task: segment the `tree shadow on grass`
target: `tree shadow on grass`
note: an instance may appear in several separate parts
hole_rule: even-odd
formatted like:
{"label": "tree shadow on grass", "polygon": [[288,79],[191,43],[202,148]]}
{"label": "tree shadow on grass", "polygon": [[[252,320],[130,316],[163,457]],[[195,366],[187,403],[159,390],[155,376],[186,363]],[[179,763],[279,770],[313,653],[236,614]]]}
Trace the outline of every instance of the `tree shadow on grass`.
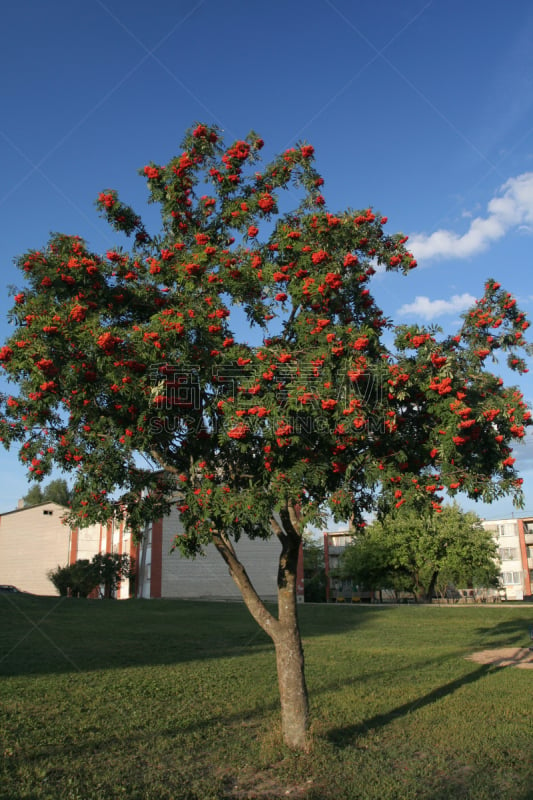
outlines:
{"label": "tree shadow on grass", "polygon": [[[42,598],[30,596],[0,596],[0,675],[11,676],[93,671],[107,669],[161,665],[248,655],[273,649],[272,641],[254,622],[244,604],[173,600],[133,601],[97,601],[67,598]],[[315,619],[305,624],[305,638],[353,631],[369,621],[369,614],[338,612],[332,607],[318,610]]]}
{"label": "tree shadow on grass", "polygon": [[529,765],[524,774],[518,775],[510,769],[508,775],[499,775],[485,769],[476,768],[471,765],[458,764],[451,765],[449,774],[442,776],[430,775],[425,786],[417,787],[417,800],[469,800],[473,797],[512,798],[512,800],[533,800],[533,771]]}
{"label": "tree shadow on grass", "polygon": [[[273,651],[272,641],[254,622],[244,604],[170,600],[96,601],[75,599],[0,595],[0,675],[10,676],[55,674],[173,664],[249,655]],[[396,614],[404,615],[396,606],[353,606],[339,607],[323,604],[300,608],[302,637],[306,643],[317,637],[355,634],[370,625],[375,639],[382,647],[390,628],[394,629]],[[478,630],[476,645],[464,643],[470,652],[475,646],[486,647],[527,641],[528,623],[527,619],[515,619]],[[426,614],[423,618],[431,626]]]}
{"label": "tree shadow on grass", "polygon": [[[194,707],[195,697],[176,702],[175,697],[168,695],[168,703],[161,715],[167,715],[166,724],[158,726],[156,731],[148,727],[128,733],[128,748],[135,748],[148,740],[167,739],[172,741],[178,736],[198,735],[222,727],[226,732],[244,727],[249,735],[264,735],[265,723],[272,713],[279,714],[280,706],[278,697],[266,700],[258,707],[253,705],[237,711],[226,711],[222,713],[211,713],[191,718],[188,712]],[[69,738],[67,742],[48,743],[32,747],[25,757],[28,762],[39,762],[43,759],[54,757],[63,758],[117,750],[124,747],[123,733],[110,731],[107,715],[98,735],[98,722],[93,726],[91,737],[78,737],[74,727],[69,733]],[[349,679],[328,681],[319,686],[312,687],[311,691],[313,698],[341,689],[386,677],[392,670],[397,678],[404,672],[409,674],[412,670],[412,665],[407,665],[403,668],[366,672]],[[428,669],[443,662],[441,658],[434,658],[417,665],[420,668]],[[95,709],[93,703],[87,701],[87,708],[81,708],[82,713],[92,713]],[[114,703],[112,695],[107,694],[107,702]],[[142,691],[143,700],[147,703],[147,695]],[[185,721],[179,718],[185,714]],[[177,703],[175,709],[171,702]],[[412,707],[417,705],[416,700]]]}
{"label": "tree shadow on grass", "polygon": [[490,664],[481,666],[464,676],[435,689],[416,700],[405,703],[385,713],[376,715],[371,718],[355,724],[333,729],[328,732],[327,737],[332,743],[341,748],[352,747],[356,744],[358,738],[383,728],[392,722],[411,713],[440,700],[452,694],[457,690],[469,684],[474,683],[500,668]]}
{"label": "tree shadow on grass", "polygon": [[533,607],[529,621],[525,619],[519,619],[507,620],[489,627],[488,626],[477,628],[476,633],[480,638],[485,648],[494,647],[525,646],[532,644],[531,639],[533,636]]}

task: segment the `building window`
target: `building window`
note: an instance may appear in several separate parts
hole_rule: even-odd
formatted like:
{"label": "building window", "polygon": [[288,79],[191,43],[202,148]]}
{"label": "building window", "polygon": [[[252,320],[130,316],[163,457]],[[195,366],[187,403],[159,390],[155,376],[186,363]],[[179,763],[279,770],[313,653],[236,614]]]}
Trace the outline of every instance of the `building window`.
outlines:
{"label": "building window", "polygon": [[503,572],[501,575],[502,581],[504,585],[520,585],[522,581],[521,580],[521,572],[514,571],[516,572]]}
{"label": "building window", "polygon": [[51,510],[43,510],[43,514],[46,515],[50,516],[53,515],[53,511]]}
{"label": "building window", "polygon": [[498,524],[498,530],[499,536],[503,536],[516,535],[517,533],[517,526],[516,522],[510,522],[506,523]]}
{"label": "building window", "polygon": [[516,548],[506,547],[501,547],[499,550],[500,560],[518,560],[518,551]]}

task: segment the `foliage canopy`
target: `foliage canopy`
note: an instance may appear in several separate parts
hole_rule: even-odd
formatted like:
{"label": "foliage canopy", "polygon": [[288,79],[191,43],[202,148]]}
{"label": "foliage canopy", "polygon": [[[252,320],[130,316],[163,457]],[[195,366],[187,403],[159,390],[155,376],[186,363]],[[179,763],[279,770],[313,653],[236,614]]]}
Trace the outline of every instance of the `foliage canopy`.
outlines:
{"label": "foliage canopy", "polygon": [[[54,234],[44,249],[30,251],[17,259],[27,284],[16,296],[12,317],[17,330],[0,352],[1,363],[20,393],[4,398],[0,433],[6,446],[18,441],[31,477],[40,480],[56,465],[75,474],[73,516],[88,522],[105,519],[124,506],[134,527],[168,511],[177,490],[187,534],[177,544],[193,553],[218,529],[232,535],[270,536],[272,509],[297,504],[302,522],[318,522],[326,504],[337,518],[357,517],[372,506],[380,492],[388,505],[430,496],[438,511],[442,488],[489,500],[510,492],[520,501],[520,484],[510,452],[511,442],[522,437],[530,418],[519,390],[506,388],[484,365],[497,350],[507,352],[509,365],[520,372],[526,368],[518,349],[525,347],[523,332],[528,324],[513,299],[493,279],[455,337],[439,337],[438,329],[397,328],[396,351],[388,352],[380,334],[390,325],[372,299],[367,285],[376,269],[409,271],[416,264],[405,246],[406,237],[384,233],[386,219],[370,209],[332,214],[326,210],[321,178],[313,166],[313,147],[304,144],[288,150],[258,172],[254,167],[263,144],[255,132],[225,148],[216,129],[199,124],[184,138],[182,153],[165,165],[149,164],[143,170],[152,202],[161,206],[162,231],[150,235],[139,216],[110,189],[101,193],[96,204],[114,229],[132,238],[130,253],[118,247],[98,256],[79,237]],[[278,213],[278,195],[281,188],[300,193],[301,203],[293,212]],[[250,330],[239,329],[233,321],[237,307],[245,314]],[[263,338],[256,346],[246,342],[256,329]]]}

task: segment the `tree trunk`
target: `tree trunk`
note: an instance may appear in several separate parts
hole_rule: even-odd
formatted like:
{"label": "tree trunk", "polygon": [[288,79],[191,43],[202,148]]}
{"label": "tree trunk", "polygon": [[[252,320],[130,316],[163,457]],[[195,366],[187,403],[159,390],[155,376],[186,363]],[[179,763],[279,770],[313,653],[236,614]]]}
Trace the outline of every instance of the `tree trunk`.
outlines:
{"label": "tree trunk", "polygon": [[277,669],[281,706],[282,731],[284,742],[291,748],[297,750],[305,750],[307,746],[307,736],[309,717],[308,697],[304,672],[304,658],[299,629],[297,623],[294,626],[285,623],[275,639]]}
{"label": "tree trunk", "polygon": [[307,734],[309,723],[309,707],[304,668],[304,657],[298,621],[296,593],[297,568],[301,539],[298,529],[298,519],[296,510],[288,505],[280,514],[284,531],[273,518],[272,526],[282,545],[278,573],[278,608],[279,626],[273,638],[276,649],[277,670],[281,704],[283,738],[286,744],[293,749],[304,750],[308,746]]}
{"label": "tree trunk", "polygon": [[422,586],[419,594],[419,599],[424,603],[431,603],[439,573],[438,569],[433,571],[428,587]]}
{"label": "tree trunk", "polygon": [[271,614],[257,594],[243,566],[238,559],[231,541],[222,534],[214,534],[213,541],[219,552],[228,565],[231,576],[239,588],[248,609],[258,624],[271,638],[275,646],[277,670],[281,705],[282,736],[286,745],[295,750],[305,750],[308,744],[307,735],[309,720],[308,696],[304,672],[304,658],[298,622],[296,595],[297,568],[301,537],[297,529],[297,514],[292,507],[281,513],[283,529],[274,518],[271,525],[282,546],[278,572],[278,620]]}
{"label": "tree trunk", "polygon": [[433,595],[435,591],[435,588],[439,573],[439,570],[434,570],[426,593],[427,600],[428,604],[432,602]]}

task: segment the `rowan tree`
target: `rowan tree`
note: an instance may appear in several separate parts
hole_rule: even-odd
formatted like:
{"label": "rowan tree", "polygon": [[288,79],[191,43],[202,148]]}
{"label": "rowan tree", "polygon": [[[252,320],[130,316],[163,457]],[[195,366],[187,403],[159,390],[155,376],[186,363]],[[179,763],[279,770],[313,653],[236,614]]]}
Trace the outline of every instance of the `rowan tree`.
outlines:
{"label": "rowan tree", "polygon": [[[0,434],[6,446],[16,442],[33,479],[41,479],[57,464],[75,476],[71,520],[76,524],[103,520],[124,509],[134,530],[178,505],[186,532],[175,541],[181,552],[194,555],[210,541],[217,547],[254,618],[273,639],[276,652],[285,742],[296,749],[307,746],[308,704],[295,599],[296,567],[303,530],[310,523],[320,524],[325,511],[356,523],[378,502],[398,505],[413,494],[440,505],[441,487],[489,499],[509,492],[520,499],[520,485],[509,450],[530,419],[518,389],[508,389],[484,367],[488,357],[497,350],[508,351],[513,369],[526,368],[518,354],[527,322],[510,297],[493,280],[455,339],[416,327],[400,329],[393,354],[384,347],[382,333],[389,323],[370,295],[369,282],[376,269],[408,272],[416,265],[403,235],[385,233],[386,218],[373,210],[328,212],[310,144],[298,144],[261,168],[256,163],[264,142],[254,133],[225,147],[216,128],[198,123],[185,137],[180,154],[165,164],[150,163],[142,169],[151,201],[161,207],[161,231],[149,232],[139,215],[111,189],[100,192],[96,205],[125,243],[99,256],[80,237],[55,234],[44,248],[30,251],[17,260],[26,284],[16,295],[12,316],[17,330],[0,352],[6,375],[18,384],[18,394],[5,398]],[[233,546],[244,532],[251,538],[277,536],[281,544],[277,617],[260,601]],[[294,210],[282,213],[277,205],[283,189],[291,189],[284,202],[298,195]]]}

